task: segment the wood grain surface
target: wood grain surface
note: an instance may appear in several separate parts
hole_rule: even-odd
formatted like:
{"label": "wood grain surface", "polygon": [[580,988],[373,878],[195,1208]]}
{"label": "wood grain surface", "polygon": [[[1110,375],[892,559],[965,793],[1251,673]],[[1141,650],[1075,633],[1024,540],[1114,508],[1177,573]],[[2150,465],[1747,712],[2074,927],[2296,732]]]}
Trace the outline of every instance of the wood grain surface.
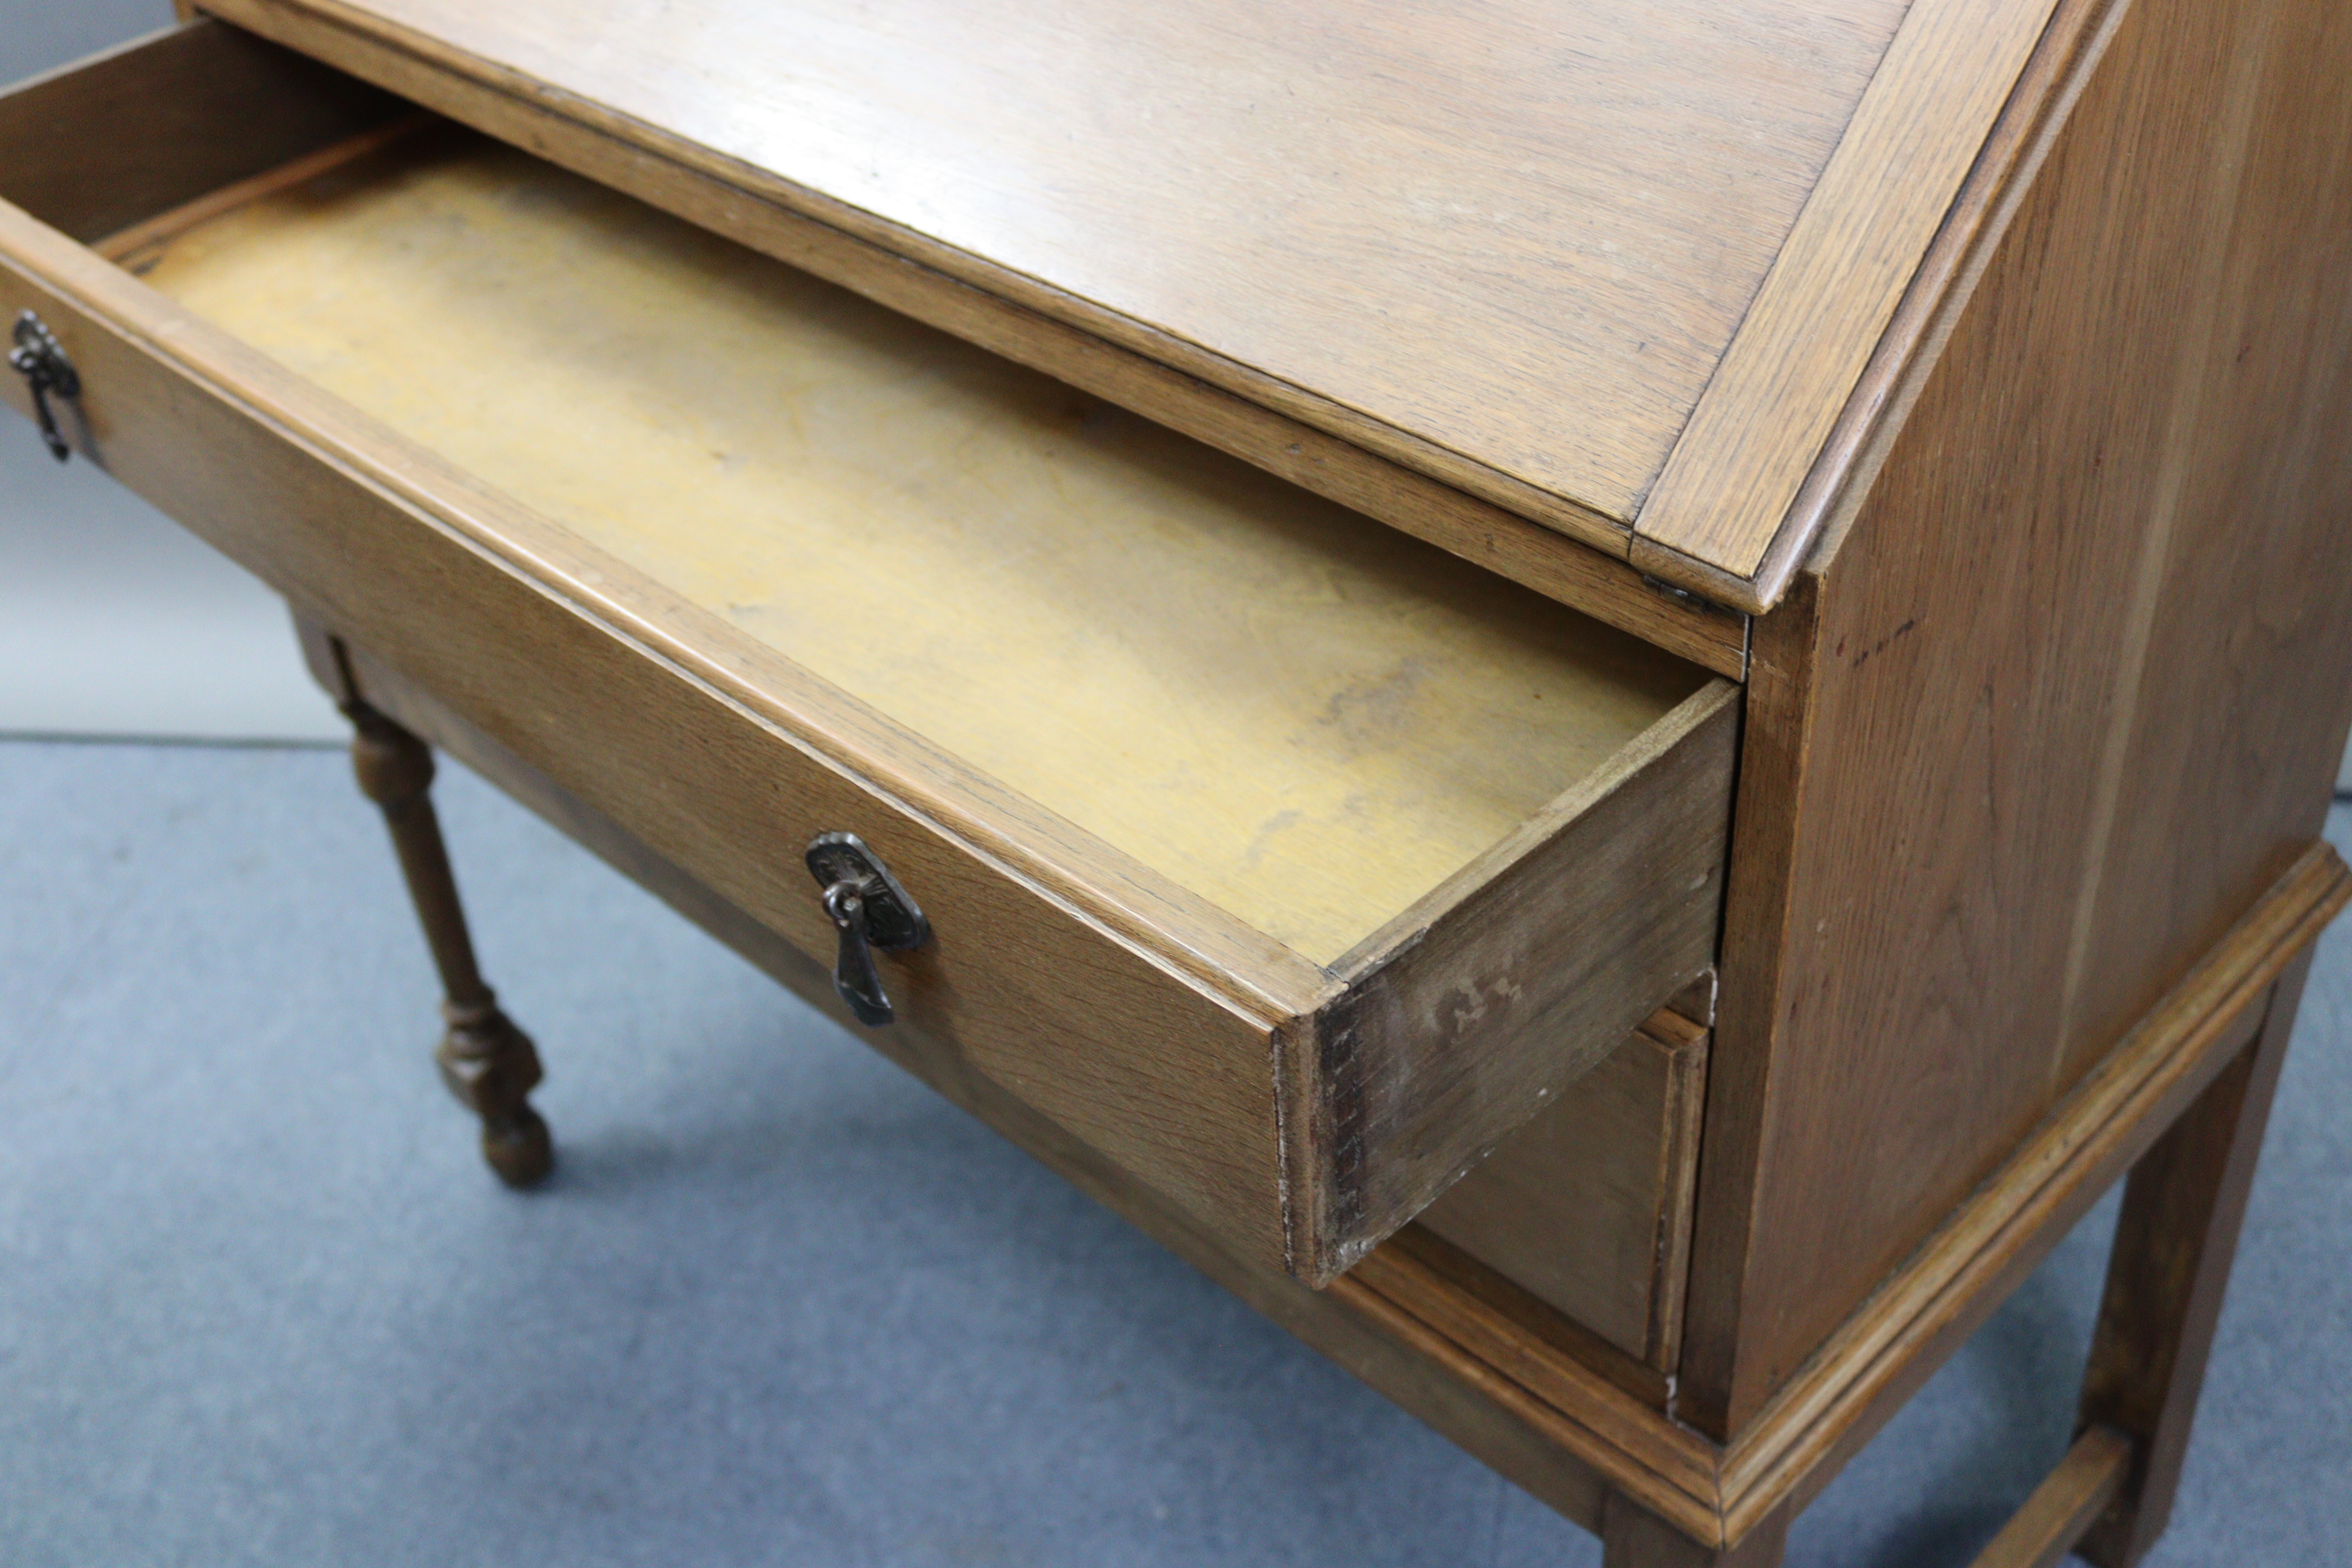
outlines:
{"label": "wood grain surface", "polygon": [[1496,1406],[1547,1431],[1554,1444],[1686,1534],[1702,1541],[1722,1542],[1716,1481],[1718,1450],[1703,1437],[1666,1417],[1645,1393],[1628,1388],[1612,1369],[1579,1352],[1572,1336],[1548,1330],[1508,1303],[1475,1288],[1408,1240],[1380,1247],[1327,1293],[1374,1319],[1388,1333],[1452,1369],[1456,1377]]}
{"label": "wood grain surface", "polygon": [[[649,218],[582,264],[365,268],[454,229],[512,262],[620,199],[537,180],[448,186],[395,245],[333,246],[343,218],[465,162],[354,163],[146,243],[158,281],[300,237],[283,253],[411,312],[312,310],[312,374],[385,393],[383,424],[12,209],[0,206],[0,282],[53,320],[89,380],[80,447],[370,643],[569,797],[792,950],[824,952],[830,935],[790,859],[744,848],[856,826],[919,885],[941,928],[985,937],[893,963],[936,1069],[998,1093],[1244,1262],[1233,1274],[1605,1524],[1618,1497],[1709,1549],[1767,1542],[2116,1174],[2255,1037],[2270,987],[2347,897],[2344,868],[2312,838],[2351,708],[2340,677],[2352,659],[2352,456],[2336,438],[2352,411],[2352,17],[2325,0],[2065,0],[2025,70],[2056,108],[2002,150],[2031,189],[1986,203],[1949,310],[1903,296],[1930,348],[1886,384],[1903,427],[1867,458],[1868,490],[1758,632],[1677,1406],[1707,1443],[1578,1356],[1391,1247],[1305,1305],[1274,1268],[1320,1283],[1410,1215],[1607,1043],[1526,1016],[1430,1026],[1459,983],[1535,973],[1542,909],[1602,868],[1591,927],[1626,945],[1593,962],[1606,1007],[1662,999],[1705,966],[1643,958],[1642,925],[1710,911],[1709,783],[1727,774],[1733,695],[1653,653],[1630,668],[1680,671],[1617,736],[1536,784],[1390,886],[1347,858],[1354,765],[1386,780],[1384,854],[1413,798],[1477,793],[1388,766],[1449,736],[1504,751],[1538,706],[1464,720],[1460,668],[1438,671],[1444,710],[1349,734],[1362,682],[1285,684],[1334,645],[1465,659],[1508,688],[1531,668],[1509,638],[1558,651],[1552,606],[1491,617],[1498,588],[1431,552],[1247,497],[1255,473],[1213,486],[1049,398],[1011,421],[988,487],[1018,520],[934,574],[925,615],[968,636],[915,660],[968,679],[951,710],[911,721],[882,702],[891,673],[825,677],[827,603],[787,605],[781,632],[749,626],[730,559],[697,559],[698,528],[656,518],[667,484],[583,524],[565,495],[709,464],[697,502],[740,506],[724,557],[811,492],[735,490],[729,418],[781,403],[803,411],[800,452],[861,454],[835,537],[897,543],[903,514],[872,505],[956,436],[986,455],[1001,362],[894,382],[858,340],[845,415],[727,365],[703,404],[704,354],[666,375],[659,333],[625,340],[653,370],[566,408],[581,377],[495,384],[444,435],[431,370],[506,363],[465,354],[554,280],[585,277],[583,338],[650,300],[665,320],[729,294],[722,242]],[[1055,744],[1053,676],[1082,683],[1059,727],[1107,691],[1156,717],[1176,637],[1178,742],[1139,718],[1109,737],[1243,772],[1316,720],[1355,745],[1309,752],[1325,847],[1289,868],[1345,864],[1339,888],[1247,892],[1248,865],[1188,862],[1184,823],[1086,824],[964,754],[1045,715],[1008,753]],[[1165,561],[1226,560],[1182,531],[1206,511],[1241,563],[1186,579],[1131,540],[1102,543],[1104,464],[1184,491],[1135,537],[1178,529]],[[1132,668],[1066,644],[1069,584],[1124,572]],[[97,121],[121,71],[188,72],[173,41],[33,89]],[[1158,326],[1045,288],[1008,301],[1159,353]],[[765,185],[865,244],[905,243],[906,226]],[[1057,559],[1007,558],[1033,510],[1076,495]],[[907,253],[993,289],[997,262],[928,240]],[[1624,851],[1655,799],[1675,799],[1674,850]],[[351,128],[331,116],[255,137],[291,155]],[[573,427],[576,476],[509,454]],[[0,106],[0,180],[42,141]],[[218,296],[268,330],[266,267]],[[621,120],[507,75],[499,82],[619,134]],[[1214,648],[1180,646],[1205,613],[1185,595],[1234,610]],[[729,342],[773,304],[767,273],[752,309],[705,323]],[[153,178],[129,222],[197,179]],[[466,316],[467,296],[504,289],[510,308]],[[444,40],[420,69],[473,70]],[[893,426],[942,421],[894,449]]]}
{"label": "wood grain surface", "polygon": [[[108,313],[145,328],[120,335],[13,267],[45,247],[19,216],[0,207],[0,276],[65,333],[84,375],[95,447],[112,473],[337,625],[353,626],[523,755],[811,952],[831,954],[833,937],[799,854],[814,833],[847,828],[866,838],[918,896],[938,931],[980,933],[883,961],[901,1012],[953,1037],[969,1058],[1220,1227],[1236,1247],[1280,1264],[1286,1248],[1267,1063],[1271,1030],[1319,996],[1320,974],[1120,857],[1028,808],[778,661],[762,665],[750,646],[717,650],[690,617],[612,560],[462,484],[364,426],[329,433],[337,411],[263,359],[124,294]],[[1207,916],[1207,924],[1164,945],[1104,919],[1102,893]],[[234,392],[160,354],[158,334],[238,384]],[[320,447],[397,465],[361,477]],[[94,265],[91,286],[145,291],[128,277]],[[41,275],[65,283],[71,256],[38,258]]]}
{"label": "wood grain surface", "polygon": [[[193,226],[136,217],[126,258],[171,281],[177,261],[259,260],[224,270],[255,329],[312,332],[317,371],[447,440],[415,441],[14,208],[0,205],[0,278],[52,324],[83,371],[79,449],[328,619],[378,647],[507,746],[792,942],[829,962],[835,940],[797,852],[818,831],[859,831],[920,898],[937,940],[885,963],[901,1014],[957,1042],[964,1059],[1182,1204],[1236,1248],[1321,1284],[1395,1228],[1707,963],[1737,689],[1440,554],[1309,502],[1223,458],[1146,428],[1094,441],[1063,403],[1023,404],[1034,377],[793,274],[855,318],[841,333],[726,273],[774,263],[553,173],[387,243],[311,248],[288,268],[267,237],[339,232],[331,216],[398,186],[415,142],[337,163],[333,147],[303,153],[310,182],[247,181],[247,208],[201,197]],[[1478,830],[1359,911],[1331,969],[786,654],[790,640],[820,662],[844,649],[910,695],[963,681],[938,719],[972,737],[1008,726],[1174,813],[1220,816],[1218,787],[1282,769],[1262,744],[1362,771],[1349,788],[1371,810],[1396,760],[1419,755],[1432,771],[1403,792],[1444,816],[1496,744],[1456,731],[1498,700],[1515,725],[1553,726],[1522,755],[1556,774],[1530,789],[1523,820]],[[1409,816],[1290,870],[1305,893],[1257,914],[1347,907],[1377,856],[1425,854],[1434,835]],[[756,634],[730,560],[751,560],[783,589],[835,585],[769,536],[814,514],[845,589],[792,605],[790,637]],[[887,574],[926,552],[942,556],[916,626],[965,637],[946,647],[900,631]],[[452,266],[434,241],[496,235],[489,258],[562,257],[516,271]],[[539,289],[574,310],[520,346],[497,337]],[[578,247],[565,216],[611,203],[647,226]],[[511,381],[483,342],[541,351],[571,374]],[[1606,715],[1617,692],[1633,707],[1580,763],[1570,710]],[[622,354],[561,355],[608,318],[640,332]],[[1445,646],[1484,649],[1493,688],[1447,676]],[[877,354],[858,319],[947,356]],[[1363,702],[1356,657],[1387,647],[1388,687]],[[585,489],[611,532],[554,520]],[[1153,782],[1153,757],[1198,760],[1189,779]],[[484,479],[512,475],[547,511]],[[803,335],[761,335],[781,315]]]}
{"label": "wood grain surface", "polygon": [[[1464,1358],[1443,1337],[1350,1279],[1326,1292],[1307,1289],[1279,1271],[1243,1259],[1160,1194],[969,1066],[950,1043],[911,1025],[860,1037],[1267,1315],[1568,1516],[1597,1530],[1604,1485],[1594,1466],[1554,1440],[1561,1418],[1491,1374],[1465,1379],[1455,1370]],[[636,881],[845,1028],[856,1028],[822,967],[775,933],[360,647],[344,644],[362,693]],[[301,621],[305,653],[322,681],[339,682],[342,662],[330,632],[306,615]],[[1423,1278],[1409,1261],[1401,1269],[1407,1278]]]}
{"label": "wood grain surface", "polygon": [[[1653,1395],[1627,1387],[1571,1333],[1497,1303],[1425,1255],[1409,1231],[1326,1291],[1310,1291],[1275,1270],[1239,1259],[1183,1211],[992,1081],[920,1026],[867,1035],[871,1042],[1278,1321],[1570,1518],[1601,1532],[1612,1491],[1702,1550],[1765,1549],[1787,1521],[2077,1219],[2082,1212],[2242,1049],[2273,1006],[2269,997],[2352,893],[2352,874],[2323,846],[2300,863],[2135,1032],[2130,1043],[2061,1108],[2043,1134],[2015,1157],[1937,1244],[1920,1252],[1767,1426],[1727,1452],[1665,1416]],[[821,970],[795,948],[362,650],[352,659],[365,694],[532,807],[840,1022],[849,1021]],[[315,628],[306,639],[314,665],[334,674]]]}
{"label": "wood grain surface", "polygon": [[2352,417],[2352,15],[2317,0],[2130,0],[1976,289],[1849,532],[1758,631],[1685,1363],[1685,1409],[1712,1432],[1731,1434],[2302,851],[2316,834],[2352,710],[2352,447],[2337,437]]}
{"label": "wood grain surface", "polygon": [[1565,1092],[1660,1005],[1708,966],[1716,940],[1739,710],[1738,688],[1714,680],[1626,746],[1607,764],[1331,971],[1341,990],[1315,1018],[1318,1049],[1292,1057],[1293,1105],[1315,1107],[1315,1118],[1286,1120],[1286,1137],[1326,1145],[1323,1155],[1293,1161],[1294,1169],[1334,1168],[1326,1194],[1335,1209],[1311,1228],[1367,1245],[1394,1229],[1387,1216],[1417,1214],[1509,1134]]}
{"label": "wood grain surface", "polygon": [[1672,1014],[1657,1015],[1557,1101],[1521,1128],[1421,1215],[1420,1224],[1628,1354],[1665,1373],[1675,1368],[1692,1193],[1698,1156],[1696,1113],[1703,1102],[1706,1035]]}
{"label": "wood grain surface", "polygon": [[902,249],[920,236],[919,258],[1139,345],[1213,381],[1230,364],[1294,389],[1310,423],[1326,404],[1419,439],[1426,462],[1450,456],[1622,521],[1654,473],[1751,300],[1905,14],[1894,0],[1721,8],[1683,0],[1631,12],[1587,0],[1559,7],[1496,0],[1465,14],[1381,3],[1323,16],[1200,0],[1181,5],[757,5],[709,0],[683,10],[618,0],[469,5],[448,0],[221,7],[308,12],[383,37],[447,65],[717,155],[768,193]]}
{"label": "wood grain surface", "polygon": [[[1915,2],[1810,198],[1638,511],[1635,529],[1644,544],[1694,559],[1733,581],[1754,581],[1820,451],[1983,144],[1965,131],[1991,126],[2051,16],[2053,0],[1984,0],[1972,4]],[[1763,608],[1764,599],[1752,594],[1740,607]]]}
{"label": "wood grain surface", "polygon": [[1602,1568],[1782,1568],[1789,1521],[1784,1517],[1749,1533],[1734,1546],[1723,1547],[1696,1540],[1621,1492],[1612,1492],[1605,1502],[1601,1531],[1603,1545]]}
{"label": "wood grain surface", "polygon": [[1811,1500],[2114,1184],[2229,1066],[2264,1026],[2279,980],[2292,977],[2313,942],[2352,898],[2352,872],[2327,845],[2316,842],[2137,1025],[2113,1052],[2044,1119],[1837,1330],[1721,1453],[1720,1504],[1732,1531]]}
{"label": "wood grain surface", "polygon": [[[1531,1138],[1536,1150],[1517,1157],[1532,1199],[1523,1211],[1508,1200],[1481,1202],[1478,1226],[1455,1233],[1493,1258],[1538,1259],[1531,1279],[1564,1287],[1565,1300],[1528,1299],[1518,1319],[1663,1411],[1669,1393],[1661,1368],[1640,1364],[1650,1327],[1681,1283],[1676,1247],[1661,1237],[1685,1231],[1696,1151],[1691,1114],[1704,1083],[1705,1030],[1662,1009],[1528,1129],[1464,1181],[1466,1186]],[[847,1020],[829,985],[795,948],[788,963],[771,954],[781,940],[692,879],[364,649],[340,642],[314,621],[298,622],[307,662],[339,701],[358,694],[435,742],[770,972],[809,973],[832,1017]],[[924,1077],[937,1079],[949,1068],[950,1043],[921,1035]],[[1409,1226],[1394,1244],[1434,1276],[1447,1273]],[[902,1033],[865,1036],[885,1050],[910,1037]],[[1595,1331],[1628,1342],[1621,1353],[1590,1336]]]}
{"label": "wood grain surface", "polygon": [[[1795,548],[1781,528],[2048,17],[2050,0],[1795,6],[1526,9],[1502,2],[1447,17],[1381,7],[1322,23],[1219,5],[1035,12],[806,5],[786,14],[711,0],[682,16],[607,0],[592,8],[467,7],[448,0],[215,0],[217,12],[604,178],[640,153],[673,166],[629,187],[734,233],[745,203],[685,197],[680,184],[710,179],[1338,439],[1305,480],[1465,553],[1480,554],[1479,531],[1452,500],[1402,492],[1353,457],[1365,452],[1743,609],[1776,600]],[[1286,465],[1246,416],[1211,418],[1140,365],[1091,388],[1281,470]],[[989,328],[937,287],[908,286],[899,306],[959,331]],[[872,268],[821,241],[819,268],[844,280]],[[1657,489],[1659,538],[1632,531]],[[991,346],[1040,363],[1000,331]]]}
{"label": "wood grain surface", "polygon": [[457,136],[404,145],[220,216],[126,258],[155,288],[967,761],[1320,963],[1330,963],[1609,760],[1698,685],[1697,671],[1202,447],[518,153]]}
{"label": "wood grain surface", "polygon": [[1675,570],[1695,587],[1712,579],[1727,601],[1777,604],[1811,553],[1831,554],[1857,516],[1924,384],[2076,102],[2126,10],[2101,0],[2057,0],[2050,19],[1858,378],[1752,577],[1738,579],[1636,533],[1630,559],[1639,567]]}
{"label": "wood grain surface", "polygon": [[560,113],[561,96],[518,87],[514,94],[383,39],[261,0],[236,5],[237,20],[448,116],[1006,357],[1226,451],[1262,468],[1736,679],[1744,673],[1747,616],[1663,584],[1626,561],[1623,525],[1570,507],[1547,526],[1520,514],[1549,516],[1540,495],[1525,489],[1514,510],[1278,411],[1291,389],[1234,366],[1228,379],[1252,383],[1250,397],[1012,299],[961,280],[904,254],[920,237],[897,250],[730,182],[740,170],[656,136],[641,144],[606,129],[594,112]]}
{"label": "wood grain surface", "polygon": [[[384,121],[401,110],[397,100],[287,49],[218,24],[204,23],[159,34],[0,92],[0,149],[5,149],[9,200],[75,238],[89,242]],[[73,132],[84,126],[104,126],[102,140]]]}
{"label": "wood grain surface", "polygon": [[1974,1559],[1970,1568],[2057,1568],[2119,1490],[2131,1465],[2132,1447],[2128,1439],[2111,1428],[2095,1426],[2081,1433],[2061,1461],[1988,1546]]}
{"label": "wood grain surface", "polygon": [[[1379,1255],[1406,1261],[1447,1298],[1477,1302],[1482,1310],[1514,1326],[1511,1331],[1541,1342],[1659,1414],[1671,1411],[1673,1389],[1667,1373],[1623,1349],[1561,1309],[1530,1292],[1474,1254],[1417,1220],[1383,1243]],[[1591,1188],[1594,1177],[1610,1174],[1601,1164],[1615,1152],[1604,1147],[1572,1151],[1555,1168],[1556,1179],[1567,1186]],[[1637,1277],[1650,1267],[1638,1258],[1632,1266]]]}
{"label": "wood grain surface", "polygon": [[2134,1568],[2163,1534],[2184,1469],[2200,1393],[2270,1114],[2312,959],[2307,951],[2278,979],[2260,1032],[2134,1168],[2125,1192],[2083,1391],[2080,1419],[2093,1430],[2110,1429],[2129,1438],[2134,1453],[2114,1509],[2101,1512],[2081,1545],[2082,1554],[2105,1568]]}

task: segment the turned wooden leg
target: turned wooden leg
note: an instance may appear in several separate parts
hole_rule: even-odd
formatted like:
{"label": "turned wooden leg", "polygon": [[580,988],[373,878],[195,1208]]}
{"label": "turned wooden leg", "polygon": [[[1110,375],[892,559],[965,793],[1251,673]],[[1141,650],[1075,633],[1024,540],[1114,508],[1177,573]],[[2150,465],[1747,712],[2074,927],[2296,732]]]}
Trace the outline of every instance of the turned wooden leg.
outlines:
{"label": "turned wooden leg", "polygon": [[1779,1568],[1784,1557],[1789,1518],[1783,1510],[1749,1530],[1737,1544],[1727,1549],[1703,1546],[1624,1495],[1612,1491],[1603,1502],[1602,1531],[1604,1568]]}
{"label": "turned wooden leg", "polygon": [[2103,1568],[2132,1568],[2155,1542],[2168,1521],[2270,1109],[2310,960],[2308,952],[2276,982],[2261,1031],[2134,1168],[2128,1179],[2081,1405],[2082,1428],[2109,1427],[2132,1442],[2132,1460],[2117,1496],[2075,1549]]}
{"label": "turned wooden leg", "polygon": [[554,1162],[548,1127],[526,1098],[543,1075],[532,1043],[504,1014],[481,978],[429,792],[435,763],[425,742],[366,703],[353,700],[342,705],[356,731],[352,754],[362,791],[382,809],[444,987],[446,1031],[435,1056],[451,1093],[481,1118],[483,1156],[496,1173],[512,1187],[530,1186],[547,1175]]}

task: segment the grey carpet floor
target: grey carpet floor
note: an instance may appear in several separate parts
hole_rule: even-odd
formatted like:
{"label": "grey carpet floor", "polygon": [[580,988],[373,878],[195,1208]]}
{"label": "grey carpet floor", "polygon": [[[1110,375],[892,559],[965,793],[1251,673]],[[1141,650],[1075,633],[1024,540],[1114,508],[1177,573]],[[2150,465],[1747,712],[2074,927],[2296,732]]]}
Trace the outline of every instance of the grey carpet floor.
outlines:
{"label": "grey carpet floor", "polygon": [[[432,983],[378,828],[333,752],[0,742],[0,1564],[1596,1564],[1596,1544],[846,1037],[484,785],[452,770],[440,795],[490,973],[550,1061],[544,1104],[564,1160],[548,1190],[520,1198],[494,1186],[429,1068]],[[2327,937],[2291,1058],[2177,1518],[2157,1565],[2352,1563],[2352,934]],[[1791,1560],[1806,1564],[1962,1564],[2063,1446],[2113,1208],[2102,1206],[1801,1521]]]}

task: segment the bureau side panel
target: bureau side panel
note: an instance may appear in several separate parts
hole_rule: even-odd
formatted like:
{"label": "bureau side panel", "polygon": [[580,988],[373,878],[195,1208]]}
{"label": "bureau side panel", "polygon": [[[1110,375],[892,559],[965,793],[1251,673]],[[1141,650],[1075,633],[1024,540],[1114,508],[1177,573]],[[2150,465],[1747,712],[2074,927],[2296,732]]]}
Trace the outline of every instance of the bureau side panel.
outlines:
{"label": "bureau side panel", "polygon": [[2134,0],[1962,314],[1842,549],[1758,632],[1758,689],[1743,777],[1682,1384],[1685,1416],[1726,1434],[1745,1419],[2316,836],[2352,706],[2352,12],[2331,0]]}

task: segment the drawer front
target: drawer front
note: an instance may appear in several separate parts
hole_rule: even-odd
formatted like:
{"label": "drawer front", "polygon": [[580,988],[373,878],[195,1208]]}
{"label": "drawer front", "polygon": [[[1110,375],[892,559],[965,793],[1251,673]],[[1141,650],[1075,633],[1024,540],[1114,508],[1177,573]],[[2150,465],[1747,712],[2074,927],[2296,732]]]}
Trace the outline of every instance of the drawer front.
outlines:
{"label": "drawer front", "polygon": [[[556,781],[812,954],[832,955],[835,938],[800,852],[820,832],[852,830],[870,843],[922,905],[940,938],[923,950],[885,956],[886,980],[917,1025],[1193,1211],[1223,1222],[1234,1245],[1261,1258],[1284,1255],[1268,1056],[1275,1027],[1299,1009],[1267,1004],[1255,1012],[1143,954],[876,778],[854,778],[807,742],[824,715],[759,712],[719,687],[727,672],[687,668],[661,627],[598,593],[598,565],[564,555],[560,539],[528,566],[495,553],[445,516],[464,489],[436,475],[435,512],[351,460],[370,434],[310,428],[304,438],[262,410],[283,391],[281,374],[192,323],[156,322],[152,336],[117,322],[142,313],[131,279],[16,222],[0,229],[6,305],[35,310],[64,342],[81,376],[81,453],[327,623],[350,634]],[[76,274],[91,290],[69,296],[22,266],[28,248],[48,274]],[[245,374],[234,391],[214,378],[231,367]],[[8,396],[29,415],[13,377]]]}
{"label": "drawer front", "polygon": [[[185,310],[40,217],[0,204],[0,308],[37,311],[79,366],[83,390],[68,421],[79,451],[285,592],[304,614],[352,638],[532,769],[812,958],[830,963],[836,939],[801,852],[820,833],[856,832],[885,860],[929,917],[929,943],[881,957],[884,983],[908,1023],[1186,1209],[1232,1250],[1323,1283],[1390,1234],[1616,1046],[1654,1006],[1712,962],[1738,710],[1736,687],[1703,685],[1567,793],[1339,959],[1322,966],[879,713],[735,626]],[[152,161],[138,104],[173,101],[174,82],[244,78],[255,94],[323,93],[339,110],[164,117],[207,151],[157,185],[182,202],[318,136],[383,112],[230,30],[205,22],[135,53],[0,100],[0,196],[24,187],[9,172],[58,141],[121,146],[126,166]]]}

